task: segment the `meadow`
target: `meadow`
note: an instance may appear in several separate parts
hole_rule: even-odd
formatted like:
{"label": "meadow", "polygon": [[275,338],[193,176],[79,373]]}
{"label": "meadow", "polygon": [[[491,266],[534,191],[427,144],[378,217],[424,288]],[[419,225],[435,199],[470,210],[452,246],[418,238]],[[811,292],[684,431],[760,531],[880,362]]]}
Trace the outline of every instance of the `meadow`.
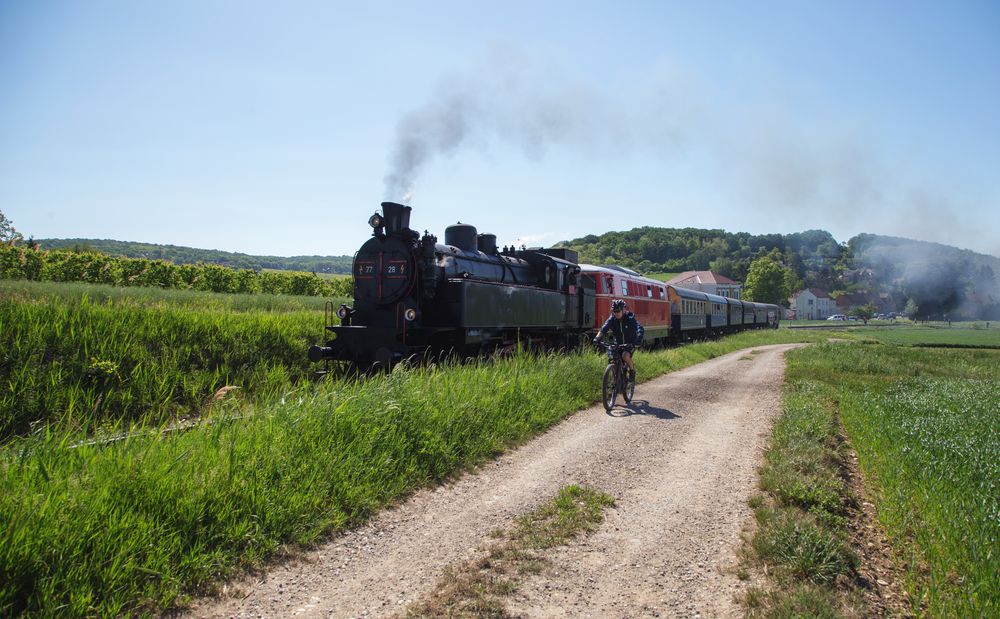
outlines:
{"label": "meadow", "polygon": [[[257,565],[286,548],[311,544],[331,533],[360,522],[382,506],[496,456],[598,399],[604,355],[590,351],[560,356],[519,355],[500,361],[396,370],[367,380],[287,383],[251,406],[227,399],[206,414],[205,422],[180,433],[138,432],[111,444],[86,443],[80,433],[64,428],[13,439],[0,449],[0,525],[5,537],[0,556],[0,613],[91,615],[148,614],[184,603],[186,594],[207,591],[236,570]],[[739,349],[773,342],[820,341],[824,334],[765,331],[644,354],[638,366],[640,381]]]}
{"label": "meadow", "polygon": [[312,371],[305,354],[309,345],[322,338],[322,298],[269,295],[230,295],[183,290],[143,289],[81,284],[0,281],[0,381],[8,387],[0,396],[0,440],[34,431],[68,429],[113,431],[132,424],[158,424],[200,414],[220,387],[239,387],[237,398],[253,400],[309,376]]}
{"label": "meadow", "polygon": [[903,326],[875,331],[872,336],[883,342],[909,346],[972,348],[1000,348],[1000,324],[983,322],[946,324],[941,321],[924,325]]}
{"label": "meadow", "polygon": [[823,344],[789,352],[784,414],[776,424],[761,483],[770,500],[754,502],[759,526],[753,545],[759,561],[772,566],[773,591],[755,591],[748,601],[751,616],[836,616],[860,613],[858,597],[837,583],[854,580],[856,559],[847,546],[850,493],[843,481],[845,451],[840,427],[857,455],[867,488],[902,571],[912,613],[934,617],[1000,616],[1000,590],[995,581],[1000,569],[1000,350],[926,348],[920,345],[957,345],[982,336],[981,330],[952,328],[948,339],[939,329],[920,327],[901,333],[897,328],[865,331],[868,342]]}

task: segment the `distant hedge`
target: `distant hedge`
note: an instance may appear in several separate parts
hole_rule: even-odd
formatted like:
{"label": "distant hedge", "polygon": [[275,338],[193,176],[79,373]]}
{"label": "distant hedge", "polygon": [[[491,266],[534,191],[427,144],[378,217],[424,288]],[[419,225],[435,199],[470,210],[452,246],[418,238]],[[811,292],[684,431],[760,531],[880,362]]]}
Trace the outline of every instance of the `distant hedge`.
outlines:
{"label": "distant hedge", "polygon": [[228,293],[257,293],[341,297],[353,295],[351,278],[322,279],[313,273],[256,271],[248,269],[234,269],[212,264],[176,265],[163,260],[117,257],[95,252],[77,252],[33,249],[22,245],[0,244],[0,278],[63,282],[81,282],[125,286],[138,286],[183,289]]}

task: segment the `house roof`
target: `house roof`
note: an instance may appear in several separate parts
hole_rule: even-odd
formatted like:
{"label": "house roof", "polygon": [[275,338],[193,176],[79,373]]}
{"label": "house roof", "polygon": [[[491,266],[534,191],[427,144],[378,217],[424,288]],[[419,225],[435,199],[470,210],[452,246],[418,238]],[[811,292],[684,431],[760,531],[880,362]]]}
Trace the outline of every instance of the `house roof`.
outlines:
{"label": "house roof", "polygon": [[672,285],[685,284],[701,284],[724,285],[740,285],[739,283],[729,278],[719,274],[716,274],[711,271],[686,271],[675,276],[666,283]]}

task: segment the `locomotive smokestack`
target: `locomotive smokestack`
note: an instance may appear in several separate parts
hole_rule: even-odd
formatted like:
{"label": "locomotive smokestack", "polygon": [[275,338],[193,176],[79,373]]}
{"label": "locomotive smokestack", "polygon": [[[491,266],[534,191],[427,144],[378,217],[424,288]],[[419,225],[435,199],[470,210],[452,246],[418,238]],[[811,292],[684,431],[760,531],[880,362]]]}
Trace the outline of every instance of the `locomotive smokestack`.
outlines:
{"label": "locomotive smokestack", "polygon": [[411,207],[392,202],[382,202],[381,204],[385,221],[385,226],[387,234],[399,234],[404,230],[409,228],[409,223]]}

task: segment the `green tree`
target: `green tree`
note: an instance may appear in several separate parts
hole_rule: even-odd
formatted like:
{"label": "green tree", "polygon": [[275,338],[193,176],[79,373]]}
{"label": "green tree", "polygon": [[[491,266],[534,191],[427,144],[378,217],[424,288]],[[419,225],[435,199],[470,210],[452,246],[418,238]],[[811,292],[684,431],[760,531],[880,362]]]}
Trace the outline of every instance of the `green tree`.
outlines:
{"label": "green tree", "polygon": [[784,278],[785,290],[789,296],[796,291],[804,289],[806,287],[804,281],[796,275],[796,273],[790,268],[785,268]]}
{"label": "green tree", "polygon": [[851,310],[851,314],[862,320],[866,326],[868,322],[875,314],[877,309],[873,302],[869,302],[869,303]]}
{"label": "green tree", "polygon": [[738,272],[738,264],[733,259],[723,256],[712,261],[709,266],[711,271],[729,278],[736,279],[739,277]]}
{"label": "green tree", "polygon": [[13,222],[10,220],[0,211],[0,243],[11,245],[20,242],[24,237],[13,227]]}
{"label": "green tree", "polygon": [[744,287],[744,298],[753,301],[766,303],[785,304],[790,293],[787,287],[788,277],[788,269],[771,257],[763,256],[751,262]]}

